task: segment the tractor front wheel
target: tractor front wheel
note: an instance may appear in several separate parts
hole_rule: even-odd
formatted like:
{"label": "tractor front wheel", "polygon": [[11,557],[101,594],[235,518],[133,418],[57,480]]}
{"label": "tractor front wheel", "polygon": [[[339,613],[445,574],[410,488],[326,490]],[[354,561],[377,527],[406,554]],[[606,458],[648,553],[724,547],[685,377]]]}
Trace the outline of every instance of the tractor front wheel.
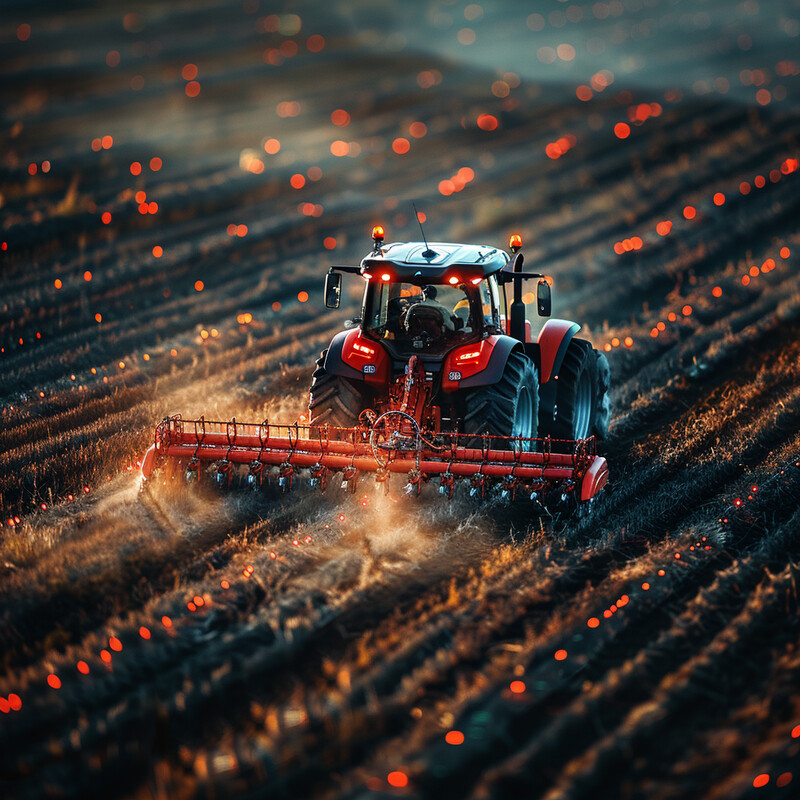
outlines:
{"label": "tractor front wheel", "polygon": [[533,442],[524,440],[536,438],[538,429],[539,387],[537,370],[532,360],[520,352],[512,352],[509,356],[501,379],[494,385],[479,387],[467,392],[464,398],[465,410],[463,418],[463,432],[475,436],[466,442],[466,446],[478,448],[483,446],[482,434],[487,434],[492,437],[521,437],[521,441],[505,440],[488,440],[489,447],[504,449],[518,449],[529,451],[535,449]]}

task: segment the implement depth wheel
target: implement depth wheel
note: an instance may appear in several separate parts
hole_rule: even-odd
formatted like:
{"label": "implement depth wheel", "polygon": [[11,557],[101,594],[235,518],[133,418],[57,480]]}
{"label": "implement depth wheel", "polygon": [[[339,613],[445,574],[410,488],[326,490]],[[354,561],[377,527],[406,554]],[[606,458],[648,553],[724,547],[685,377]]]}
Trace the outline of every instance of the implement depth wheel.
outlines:
{"label": "implement depth wheel", "polygon": [[[502,378],[494,385],[475,388],[465,394],[464,433],[475,435],[466,442],[466,446],[476,448],[484,447],[480,434],[487,434],[491,436],[536,438],[538,429],[539,387],[537,370],[532,360],[517,351],[509,355]],[[520,447],[520,442],[489,440],[489,446],[498,449],[516,449]],[[522,441],[521,448],[524,452],[533,450],[535,443]]]}
{"label": "implement depth wheel", "polygon": [[359,414],[365,408],[369,407],[369,399],[363,386],[340,376],[328,373],[323,366],[327,350],[324,350],[316,361],[316,368],[312,376],[309,398],[309,410],[310,424],[317,425],[327,424],[338,427],[356,427],[359,423]]}

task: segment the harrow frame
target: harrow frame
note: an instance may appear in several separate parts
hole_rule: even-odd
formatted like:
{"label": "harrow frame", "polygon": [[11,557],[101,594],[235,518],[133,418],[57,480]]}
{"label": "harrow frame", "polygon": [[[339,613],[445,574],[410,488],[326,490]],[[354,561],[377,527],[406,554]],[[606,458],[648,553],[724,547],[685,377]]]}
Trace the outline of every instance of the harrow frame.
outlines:
{"label": "harrow frame", "polygon": [[463,479],[471,481],[471,494],[485,497],[489,488],[499,485],[503,495],[512,499],[521,494],[542,502],[550,492],[558,492],[563,500],[570,496],[577,502],[590,501],[609,480],[606,459],[597,455],[595,437],[574,441],[540,438],[482,436],[480,448],[466,446],[476,436],[457,433],[429,434],[421,431],[414,418],[403,419],[387,427],[385,417],[366,419],[364,425],[346,429],[325,425],[256,423],[231,421],[185,420],[180,414],[164,418],[155,429],[155,440],[143,459],[142,476],[145,483],[163,466],[171,478],[179,468],[200,479],[203,464],[212,465],[218,483],[229,485],[234,465],[247,465],[249,482],[260,487],[266,474],[275,469],[282,489],[291,490],[295,473],[306,469],[313,485],[324,489],[332,475],[341,473],[342,487],[354,493],[359,477],[371,473],[384,486],[392,473],[407,475],[406,492],[419,495],[424,483],[439,477],[439,492],[452,498],[456,481]]}

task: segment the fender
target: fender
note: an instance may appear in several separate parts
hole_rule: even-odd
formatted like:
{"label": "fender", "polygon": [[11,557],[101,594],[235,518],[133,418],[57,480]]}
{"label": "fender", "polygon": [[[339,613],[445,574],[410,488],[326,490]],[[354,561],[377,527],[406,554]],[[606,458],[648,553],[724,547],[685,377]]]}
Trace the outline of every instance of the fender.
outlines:
{"label": "fender", "polygon": [[540,332],[538,338],[540,353],[540,402],[539,415],[540,421],[552,419],[555,411],[557,392],[556,379],[570,342],[581,327],[578,323],[559,319],[550,319],[545,323]]}
{"label": "fender", "polygon": [[389,355],[379,342],[364,337],[359,329],[340,331],[332,340],[323,366],[327,372],[354,380],[360,380],[379,387],[386,386],[390,377],[391,367]]}
{"label": "fender", "polygon": [[[524,352],[521,343],[512,337],[504,335],[494,335],[477,343],[461,346],[447,354],[442,369],[442,391],[451,392],[461,389],[495,384],[499,381],[504,371],[507,360],[511,352],[516,351]],[[474,359],[464,362],[458,360],[472,354],[477,355]],[[465,376],[456,378],[456,375]]]}

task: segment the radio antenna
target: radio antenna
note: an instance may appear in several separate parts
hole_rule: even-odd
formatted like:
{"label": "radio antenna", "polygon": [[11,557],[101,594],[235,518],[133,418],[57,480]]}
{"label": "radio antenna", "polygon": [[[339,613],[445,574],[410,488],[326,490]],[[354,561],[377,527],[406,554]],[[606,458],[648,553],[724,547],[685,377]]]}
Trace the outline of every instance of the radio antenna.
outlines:
{"label": "radio antenna", "polygon": [[417,210],[414,202],[412,202],[412,206],[414,210],[416,219],[417,219],[426,248],[426,249],[422,254],[424,258],[432,258],[438,254],[436,252],[431,250],[427,242],[422,223],[420,219],[419,214]]}

